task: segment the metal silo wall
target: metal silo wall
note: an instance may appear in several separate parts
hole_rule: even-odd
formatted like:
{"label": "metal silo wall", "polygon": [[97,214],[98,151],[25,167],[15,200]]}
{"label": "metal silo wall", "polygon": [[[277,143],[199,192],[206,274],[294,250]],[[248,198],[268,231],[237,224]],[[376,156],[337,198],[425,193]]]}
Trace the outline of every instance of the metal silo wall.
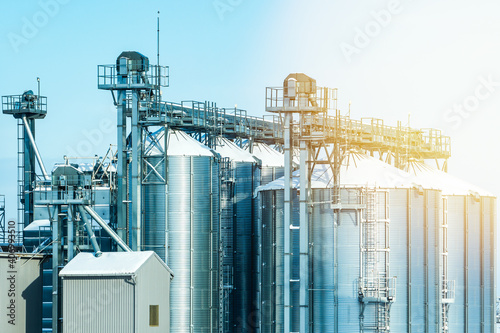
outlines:
{"label": "metal silo wall", "polygon": [[483,240],[482,249],[483,254],[482,263],[483,283],[484,287],[482,303],[484,307],[483,317],[482,320],[484,324],[484,332],[495,332],[495,316],[496,312],[495,308],[496,296],[495,278],[496,238],[496,229],[495,225],[496,219],[496,199],[491,197],[482,197],[482,204],[483,219],[482,242]]}
{"label": "metal silo wall", "polygon": [[390,312],[391,321],[390,326],[392,332],[408,332],[409,321],[408,318],[409,313],[408,300],[409,289],[408,278],[409,269],[408,268],[408,255],[409,251],[408,240],[408,220],[407,218],[409,210],[408,201],[408,189],[393,189],[389,191],[390,207],[390,271],[392,276],[396,276],[396,301],[392,304]]}
{"label": "metal silo wall", "polygon": [[424,218],[424,197],[415,190],[411,190],[409,199],[410,215],[410,242],[409,246],[410,254],[410,298],[410,316],[411,329],[421,332],[425,332],[425,271],[424,267],[425,263],[425,248],[424,243],[425,239]]}
{"label": "metal silo wall", "polygon": [[480,250],[481,244],[481,206],[479,196],[476,200],[473,196],[467,196],[466,236],[467,248],[466,257],[467,255],[466,264],[466,300],[467,324],[468,332],[481,332],[481,277],[482,273],[481,256]]}
{"label": "metal silo wall", "polygon": [[[262,197],[260,191],[253,200],[254,214],[252,235],[253,271],[253,295],[254,299],[253,304],[252,325],[255,332],[261,332],[262,314],[262,242],[262,215],[263,211],[261,207]],[[284,167],[262,167],[257,169],[257,173],[254,173],[255,186],[264,185],[284,176]]]}
{"label": "metal silo wall", "polygon": [[[359,225],[360,221],[357,221],[356,214],[352,211],[341,211],[337,228],[337,239],[339,243],[336,247],[338,261],[337,265],[338,273],[337,287],[338,293],[338,321],[336,327],[338,327],[338,332],[352,333],[360,331],[359,317],[360,313],[360,307],[358,299],[359,257],[360,248],[359,239]],[[356,195],[354,191],[341,190],[341,199],[343,203],[349,196]]]}
{"label": "metal silo wall", "polygon": [[439,328],[441,310],[440,299],[440,288],[442,267],[440,265],[440,255],[442,246],[442,242],[440,236],[440,230],[442,223],[442,199],[440,191],[430,190],[425,190],[424,195],[425,206],[424,207],[426,216],[424,225],[426,235],[424,256],[426,256],[426,263],[425,267],[426,281],[425,288],[426,304],[425,308],[426,318],[426,326],[428,332],[439,332]]}
{"label": "metal silo wall", "polygon": [[246,332],[250,330],[253,305],[252,290],[252,220],[253,213],[252,202],[253,191],[255,190],[253,175],[255,163],[247,162],[232,162],[235,182],[234,186],[233,209],[234,218],[233,221],[234,267],[233,290],[231,294],[231,325],[234,332]]}
{"label": "metal silo wall", "polygon": [[464,240],[465,236],[464,230],[465,226],[465,196],[447,196],[448,206],[447,212],[448,216],[448,278],[455,281],[455,302],[450,306],[449,315],[449,332],[464,332],[465,331],[465,267],[464,263],[465,257],[465,244]]}
{"label": "metal silo wall", "polygon": [[276,230],[283,227],[275,224],[282,220],[283,206],[280,208],[276,207],[277,196],[281,193],[281,203],[283,198],[283,191],[261,191],[259,195],[261,210],[261,218],[259,227],[261,231],[261,288],[260,307],[261,333],[270,333],[275,332],[275,319],[277,315],[276,311],[278,310],[276,295],[277,285],[273,282],[277,281],[277,262],[276,257],[277,237]]}
{"label": "metal silo wall", "polygon": [[[260,225],[262,237],[262,248],[261,246],[262,259],[261,316],[261,332],[268,333],[283,332],[284,328],[284,287],[283,283],[284,275],[284,217],[283,213],[284,207],[284,190],[269,190],[261,192],[262,221]],[[292,195],[293,201],[292,223],[298,226],[299,216],[299,201],[295,189]],[[299,304],[293,302],[298,299],[298,291],[293,290],[295,287],[291,283],[292,295],[293,317],[298,318]],[[292,238],[294,241],[292,250],[294,257],[298,257],[298,234],[293,233]],[[292,324],[292,329],[298,330],[297,319]],[[292,261],[292,265],[298,265],[298,258]],[[292,272],[292,276],[299,271],[296,270]]]}
{"label": "metal silo wall", "polygon": [[496,198],[467,196],[447,196],[448,204],[448,275],[450,280],[455,280],[455,302],[451,304],[449,314],[450,320],[450,332],[462,331],[475,332],[494,332],[495,328],[494,322],[495,302],[495,270],[494,272],[496,241],[495,243]]}
{"label": "metal silo wall", "polygon": [[146,209],[145,216],[145,243],[148,249],[156,251],[166,262],[175,273],[175,278],[172,282],[170,300],[171,332],[216,332],[218,325],[218,294],[219,230],[219,168],[214,158],[205,156],[168,156],[168,185],[145,185],[144,192]]}
{"label": "metal silo wall", "polygon": [[390,323],[391,331],[397,332],[410,330],[419,331],[438,332],[441,312],[440,299],[441,267],[439,258],[442,245],[440,235],[442,207],[440,191],[430,190],[402,189],[392,189],[390,193],[390,275],[396,277],[396,301],[392,304],[390,314]]}
{"label": "metal silo wall", "polygon": [[[166,192],[167,188],[165,184],[148,184],[144,186],[144,204],[145,208],[144,221],[144,249],[147,251],[155,251],[162,260],[166,261],[166,221],[167,207]],[[149,158],[152,164],[155,165],[161,161],[162,157]],[[151,181],[160,182],[159,177],[155,174],[151,174]]]}
{"label": "metal silo wall", "polygon": [[284,167],[262,167],[260,173],[260,185],[264,185],[284,176]]}
{"label": "metal silo wall", "polygon": [[312,197],[313,204],[312,213],[312,217],[309,224],[310,250],[310,290],[311,332],[318,333],[322,333],[335,332],[337,306],[335,296],[335,277],[336,273],[335,268],[335,248],[337,244],[333,210],[328,202],[332,201],[331,194],[332,190],[312,190]]}

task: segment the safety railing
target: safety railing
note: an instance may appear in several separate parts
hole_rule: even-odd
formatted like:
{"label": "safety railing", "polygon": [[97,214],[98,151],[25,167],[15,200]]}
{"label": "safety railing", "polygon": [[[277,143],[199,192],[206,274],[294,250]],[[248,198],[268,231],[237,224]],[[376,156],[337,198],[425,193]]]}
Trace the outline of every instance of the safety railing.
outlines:
{"label": "safety railing", "polygon": [[8,114],[17,115],[38,116],[37,118],[42,118],[46,116],[47,110],[47,98],[43,96],[29,95],[24,94],[22,95],[18,95],[2,96],[2,107],[3,113]]}
{"label": "safety railing", "polygon": [[396,293],[396,278],[394,277],[385,278],[375,277],[364,277],[358,279],[358,284],[359,296],[363,298],[371,298],[382,302],[386,301],[390,302],[395,301]]}
{"label": "safety railing", "polygon": [[445,303],[454,303],[455,299],[455,281],[453,280],[444,280],[442,283],[442,302]]}
{"label": "safety railing", "polygon": [[108,90],[133,89],[157,89],[160,87],[169,87],[169,67],[167,66],[149,65],[148,71],[130,71],[125,75],[118,75],[117,65],[98,65],[98,88]]}

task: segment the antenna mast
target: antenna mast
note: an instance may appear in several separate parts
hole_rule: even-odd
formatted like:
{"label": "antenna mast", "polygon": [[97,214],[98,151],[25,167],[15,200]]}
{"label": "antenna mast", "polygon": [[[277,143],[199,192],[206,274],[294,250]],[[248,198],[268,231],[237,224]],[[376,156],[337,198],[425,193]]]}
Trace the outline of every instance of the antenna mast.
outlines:
{"label": "antenna mast", "polygon": [[160,78],[160,59],[159,44],[160,40],[159,36],[160,32],[160,23],[159,18],[160,12],[158,9],[157,22],[157,62],[156,73],[156,77],[158,81],[157,83],[156,100],[156,106],[159,111],[160,93],[160,83],[161,85]]}

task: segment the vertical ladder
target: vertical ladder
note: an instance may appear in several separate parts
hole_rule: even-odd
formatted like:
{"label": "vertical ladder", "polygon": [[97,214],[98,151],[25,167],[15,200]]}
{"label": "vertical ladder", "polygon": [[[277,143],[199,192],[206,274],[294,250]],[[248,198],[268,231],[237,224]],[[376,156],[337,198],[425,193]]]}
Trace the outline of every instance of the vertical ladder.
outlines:
{"label": "vertical ladder", "polygon": [[229,298],[233,288],[233,254],[234,250],[233,225],[233,194],[234,178],[232,172],[231,162],[229,158],[224,158],[220,160],[221,170],[220,221],[220,251],[219,264],[220,269],[219,276],[220,280],[219,287],[219,332],[223,333],[227,333],[231,332],[231,327],[230,308],[232,305]]}
{"label": "vertical ladder", "polygon": [[18,119],[18,124],[17,128],[18,140],[17,138],[18,150],[17,156],[18,160],[18,176],[17,185],[18,189],[17,216],[17,242],[22,244],[23,240],[24,220],[24,212],[25,208],[24,201],[25,186],[24,182],[25,178],[25,158],[25,154],[24,125],[21,119]]}
{"label": "vertical ladder", "polygon": [[[360,332],[372,332],[383,333],[390,332],[390,307],[395,298],[394,279],[389,277],[389,195],[388,191],[367,188],[364,193],[366,207],[360,223],[360,274],[358,296],[361,303],[360,322]],[[365,320],[366,317],[373,318],[372,321]]]}
{"label": "vertical ladder", "polygon": [[5,243],[7,243],[7,231],[8,227],[6,223],[5,216],[5,197],[4,195],[0,195],[0,242]]}

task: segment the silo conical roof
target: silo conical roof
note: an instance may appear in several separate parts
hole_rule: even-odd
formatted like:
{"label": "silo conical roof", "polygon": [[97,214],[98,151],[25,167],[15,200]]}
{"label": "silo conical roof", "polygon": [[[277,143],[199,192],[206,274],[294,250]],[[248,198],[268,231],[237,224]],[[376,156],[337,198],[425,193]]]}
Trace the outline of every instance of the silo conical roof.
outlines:
{"label": "silo conical roof", "polygon": [[[184,132],[179,130],[168,129],[167,140],[167,156],[214,156],[212,151],[206,146],[202,144]],[[146,152],[146,155],[162,155],[164,150],[165,142],[163,135],[162,135],[165,129],[163,128],[153,133],[152,138],[147,137],[148,143]]]}
{"label": "silo conical roof", "polygon": [[422,162],[411,162],[409,165],[410,174],[415,178],[417,182],[421,183],[423,187],[431,189],[437,189],[442,190],[442,195],[462,195],[477,194],[481,196],[489,196],[493,197],[494,195],[483,189],[475,185],[469,183],[450,174],[436,169]]}
{"label": "silo conical roof", "polygon": [[255,163],[257,162],[253,155],[239,147],[234,143],[226,138],[222,137],[218,137],[216,140],[216,146],[215,151],[220,154],[224,158],[229,158],[235,162],[248,162]]}
{"label": "silo conical roof", "polygon": [[[416,178],[405,172],[379,160],[367,155],[354,152],[350,152],[347,156],[341,168],[340,177],[341,187],[349,188],[366,186],[370,187],[387,188],[410,188],[423,185],[418,183]],[[311,180],[311,188],[333,188],[333,173],[329,165],[321,164],[315,166]],[[258,187],[256,191],[280,189],[284,189],[284,178],[280,178],[268,184]],[[300,170],[293,173],[292,187],[299,190],[300,174]]]}
{"label": "silo conical roof", "polygon": [[261,161],[263,167],[284,167],[284,155],[276,150],[272,148],[268,145],[264,143],[253,143],[253,150],[252,154]]}

